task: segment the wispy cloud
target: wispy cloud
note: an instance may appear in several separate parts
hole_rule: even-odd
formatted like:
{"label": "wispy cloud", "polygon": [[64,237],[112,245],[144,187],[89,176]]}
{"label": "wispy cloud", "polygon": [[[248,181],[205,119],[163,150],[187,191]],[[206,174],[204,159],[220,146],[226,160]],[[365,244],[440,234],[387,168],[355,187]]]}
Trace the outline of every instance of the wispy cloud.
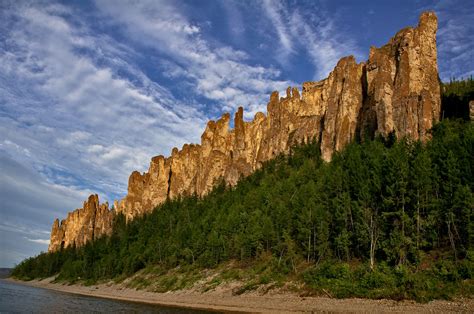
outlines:
{"label": "wispy cloud", "polygon": [[271,1],[263,0],[262,5],[263,11],[277,34],[280,44],[278,50],[277,57],[283,65],[289,65],[289,57],[293,54],[299,54],[300,58],[302,53],[309,55],[314,66],[314,79],[319,80],[325,78],[334,67],[339,59],[347,55],[354,55],[360,59],[361,54],[355,42],[351,39],[349,35],[342,32],[335,26],[336,14],[329,14],[322,6],[315,3],[314,7],[301,9],[297,6],[291,5],[282,1]]}
{"label": "wispy cloud", "polygon": [[[34,151],[36,156],[30,160],[41,170],[43,165],[80,175],[85,183],[105,191],[121,193],[125,190],[128,174],[135,169],[145,170],[150,157],[158,153],[167,154],[174,145],[197,140],[206,120],[202,113],[176,99],[167,90],[151,80],[126,59],[129,52],[121,50],[121,45],[112,39],[94,35],[94,31],[78,20],[73,24],[66,18],[75,15],[70,9],[57,5],[32,6],[24,5],[12,8],[4,15],[10,15],[8,21],[14,25],[3,24],[2,29],[7,37],[0,56],[2,67],[0,94],[2,102],[2,136],[5,144],[14,143],[19,159],[28,159],[20,150]],[[198,29],[190,26],[174,31],[191,34]],[[102,54],[107,54],[107,64],[98,62]],[[128,73],[126,77],[120,74],[124,72]],[[92,51],[88,47],[98,47]]]}
{"label": "wispy cloud", "polygon": [[263,10],[270,21],[276,32],[280,45],[277,54],[277,58],[282,65],[287,65],[289,60],[288,59],[291,54],[294,53],[292,38],[294,34],[290,34],[291,30],[289,26],[291,17],[291,15],[286,15],[285,13],[286,9],[281,1],[276,1],[264,0],[262,3]]}
{"label": "wispy cloud", "polygon": [[[440,1],[434,6],[439,18],[439,28],[437,36],[439,66],[440,76],[443,81],[447,81],[454,76],[459,79],[468,77],[474,75],[474,21],[474,5],[466,5],[465,1],[454,0],[450,2]],[[458,8],[463,7],[462,12]]]}
{"label": "wispy cloud", "polygon": [[167,63],[167,70],[178,76],[191,80],[193,87],[197,93],[219,104],[217,112],[232,110],[241,105],[259,104],[256,109],[260,110],[264,109],[263,104],[267,102],[269,92],[276,90],[284,90],[291,82],[277,79],[281,75],[279,70],[258,65],[251,65],[245,62],[248,55],[244,52],[215,42],[212,44],[203,37],[198,26],[189,21],[171,2],[165,1],[118,2],[112,1],[96,1],[97,5],[112,21],[126,28],[129,35],[139,44],[148,45],[172,59],[173,63]]}
{"label": "wispy cloud", "polygon": [[[33,236],[47,236],[51,233],[49,229],[47,230],[35,229],[35,227],[28,226],[22,223],[13,223],[8,221],[6,222],[4,221],[0,223],[0,231],[11,232],[12,232]],[[23,237],[26,238],[28,237]]]}
{"label": "wispy cloud", "polygon": [[25,237],[25,239],[31,242],[37,243],[45,245],[49,245],[50,241],[49,239],[32,239]]}
{"label": "wispy cloud", "polygon": [[[145,170],[151,157],[158,154],[168,154],[173,146],[197,140],[207,119],[201,111],[178,100],[165,88],[148,78],[133,61],[139,54],[111,37],[91,29],[86,16],[81,16],[71,8],[55,4],[31,4],[10,2],[0,10],[0,200],[1,220],[0,231],[2,255],[0,261],[2,265],[11,265],[27,255],[47,249],[46,242],[53,220],[65,217],[67,212],[80,207],[90,193],[99,193],[102,201],[124,196],[129,173],[134,170]],[[33,230],[45,230],[41,234]]]}

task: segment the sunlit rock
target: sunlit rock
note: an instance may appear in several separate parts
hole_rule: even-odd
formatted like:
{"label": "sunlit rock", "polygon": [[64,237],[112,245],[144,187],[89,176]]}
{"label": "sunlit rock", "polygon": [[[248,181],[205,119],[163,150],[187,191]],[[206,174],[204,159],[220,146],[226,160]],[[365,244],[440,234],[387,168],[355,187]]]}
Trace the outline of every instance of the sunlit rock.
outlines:
{"label": "sunlit rock", "polygon": [[[280,154],[289,153],[290,147],[296,144],[313,140],[320,141],[323,160],[329,161],[332,155],[357,137],[363,138],[394,133],[400,137],[406,136],[415,140],[426,140],[429,136],[428,131],[440,116],[440,87],[438,75],[436,41],[437,19],[434,13],[428,12],[421,15],[418,27],[401,29],[386,45],[379,48],[371,47],[369,60],[358,64],[352,56],[342,58],[327,78],[318,82],[303,83],[301,95],[297,88],[287,88],[286,97],[280,97],[279,92],[273,92],[267,105],[267,115],[258,112],[251,122],[243,121],[243,108],[239,108],[234,117],[234,129],[229,128],[231,116],[227,113],[216,121],[209,121],[202,136],[200,145],[187,144],[180,150],[174,147],[170,157],[157,156],[152,158],[149,169],[146,173],[134,172],[130,175],[127,194],[123,200],[114,203],[115,212],[109,210],[107,204],[99,205],[98,196],[93,194],[82,208],[74,211],[60,224],[57,219],[53,224],[49,252],[73,245],[80,246],[102,235],[110,233],[114,212],[123,213],[128,220],[148,212],[169,198],[174,198],[180,195],[205,195],[221,180],[230,185],[235,185],[241,177],[248,176],[264,163]],[[470,104],[472,120],[474,104]]]}

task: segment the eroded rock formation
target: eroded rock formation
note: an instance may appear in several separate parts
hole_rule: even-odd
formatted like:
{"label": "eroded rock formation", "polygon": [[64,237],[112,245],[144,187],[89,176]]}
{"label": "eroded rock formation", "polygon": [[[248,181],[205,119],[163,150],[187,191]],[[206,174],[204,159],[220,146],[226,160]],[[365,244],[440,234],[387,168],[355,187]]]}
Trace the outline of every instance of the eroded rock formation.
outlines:
{"label": "eroded rock formation", "polygon": [[201,196],[209,192],[220,179],[234,186],[240,177],[249,175],[266,161],[282,153],[288,153],[291,145],[316,139],[320,141],[323,159],[329,160],[334,152],[338,151],[355,138],[395,132],[397,136],[406,136],[416,140],[427,140],[428,131],[439,118],[440,110],[440,88],[438,76],[436,41],[437,19],[434,13],[428,12],[421,15],[418,27],[402,29],[382,48],[371,47],[369,61],[357,64],[353,56],[342,58],[327,78],[320,82],[304,82],[301,95],[297,88],[288,88],[285,97],[280,97],[277,92],[272,92],[267,108],[267,115],[258,112],[250,123],[243,120],[243,108],[239,108],[234,117],[234,130],[229,127],[231,116],[227,113],[216,121],[209,121],[201,138],[201,145],[185,144],[181,150],[174,148],[170,157],[158,156],[152,158],[148,171],[142,174],[134,171],[129,178],[128,193],[121,201],[114,203],[115,212],[109,211],[107,205],[99,205],[97,196],[91,196],[82,209],[72,212],[60,225],[57,219],[53,225],[49,250],[54,251],[73,244],[80,245],[110,231],[112,218],[115,213],[123,213],[128,220],[151,210],[168,198],[194,194]]}
{"label": "eroded rock formation", "polygon": [[58,219],[56,219],[53,224],[49,247],[49,251],[55,251],[61,248],[75,245],[77,247],[82,246],[89,241],[96,239],[103,235],[108,234],[112,231],[112,227],[114,212],[109,210],[108,203],[99,204],[99,198],[97,194],[89,196],[88,200],[84,202],[83,207],[74,211],[69,213],[66,219],[62,220],[60,224]]}

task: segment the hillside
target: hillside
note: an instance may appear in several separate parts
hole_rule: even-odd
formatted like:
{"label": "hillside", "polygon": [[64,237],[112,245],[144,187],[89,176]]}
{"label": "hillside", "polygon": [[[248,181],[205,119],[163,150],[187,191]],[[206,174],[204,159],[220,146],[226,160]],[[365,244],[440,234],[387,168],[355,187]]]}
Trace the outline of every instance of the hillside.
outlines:
{"label": "hillside", "polygon": [[225,113],[216,121],[209,121],[202,135],[200,144],[185,144],[181,150],[174,148],[168,157],[160,155],[152,158],[148,170],[142,173],[134,170],[129,177],[127,194],[123,199],[114,201],[113,210],[105,203],[100,204],[98,195],[91,195],[82,207],[70,212],[64,220],[56,219],[52,226],[49,251],[53,252],[69,246],[81,246],[106,234],[110,235],[116,214],[123,214],[128,221],[150,212],[153,208],[169,199],[193,195],[201,197],[210,192],[220,180],[233,187],[241,177],[246,177],[257,170],[266,162],[281,154],[288,154],[293,146],[316,139],[320,144],[322,160],[328,161],[351,142],[365,138],[374,138],[379,135],[388,136],[393,132],[396,136],[425,141],[429,139],[429,131],[440,118],[441,100],[438,73],[436,35],[438,24],[435,12],[425,12],[420,15],[418,26],[401,29],[382,47],[371,47],[367,61],[358,63],[352,55],[340,59],[328,77],[320,81],[303,83],[301,89],[288,87],[284,98],[276,91],[271,94],[265,113],[257,112],[252,121],[245,121],[242,107],[235,112],[234,128],[230,127],[231,114]]}
{"label": "hillside", "polygon": [[26,260],[15,268],[13,276],[23,279],[41,278],[59,274],[57,280],[91,283],[111,279],[119,281],[131,276],[126,282],[130,286],[160,292],[199,286],[202,291],[214,289],[222,283],[236,282],[235,295],[256,289],[288,289],[308,295],[317,294],[339,297],[359,297],[427,300],[464,295],[472,296],[474,267],[473,175],[474,163],[474,123],[444,120],[432,129],[432,139],[426,143],[404,139],[398,140],[393,136],[349,144],[327,163],[322,160],[319,146],[317,142],[294,147],[288,156],[282,155],[268,162],[260,169],[233,187],[221,184],[204,197],[185,197],[167,201],[148,213],[127,223],[124,215],[115,216],[112,234],[77,248],[72,247]]}
{"label": "hillside", "polygon": [[301,296],[353,297],[427,300],[472,297],[474,291],[474,124],[470,119],[474,88],[473,79],[440,83],[438,77],[436,43],[437,18],[433,13],[422,13],[418,26],[401,29],[384,47],[372,48],[367,62],[356,63],[353,57],[342,58],[327,79],[317,82],[305,82],[301,90],[288,88],[286,98],[273,93],[267,107],[267,114],[257,113],[252,121],[244,122],[242,107],[235,113],[234,129],[230,129],[230,114],[208,123],[199,144],[185,144],[181,150],[174,148],[170,157],[154,156],[146,173],[133,172],[130,176],[127,196],[110,208],[108,203],[100,204],[98,195],[91,195],[82,207],[69,213],[66,219],[53,223],[49,251],[23,261],[12,272],[13,277],[23,280],[52,277],[58,282],[112,285],[117,282],[126,287],[158,292],[183,290],[203,292],[227,288],[234,296],[253,291],[263,294],[273,291],[296,293]]}

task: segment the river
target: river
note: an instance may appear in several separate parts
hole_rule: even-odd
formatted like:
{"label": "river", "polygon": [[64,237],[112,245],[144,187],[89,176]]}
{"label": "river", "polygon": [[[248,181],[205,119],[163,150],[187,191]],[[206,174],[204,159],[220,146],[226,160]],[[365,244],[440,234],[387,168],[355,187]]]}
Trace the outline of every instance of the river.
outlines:
{"label": "river", "polygon": [[0,280],[0,313],[81,313],[108,313],[112,312],[125,313],[170,313],[174,314],[183,313],[211,313],[206,311],[183,309],[153,305],[131,302],[114,300],[78,295],[40,288],[32,287],[3,280]]}

